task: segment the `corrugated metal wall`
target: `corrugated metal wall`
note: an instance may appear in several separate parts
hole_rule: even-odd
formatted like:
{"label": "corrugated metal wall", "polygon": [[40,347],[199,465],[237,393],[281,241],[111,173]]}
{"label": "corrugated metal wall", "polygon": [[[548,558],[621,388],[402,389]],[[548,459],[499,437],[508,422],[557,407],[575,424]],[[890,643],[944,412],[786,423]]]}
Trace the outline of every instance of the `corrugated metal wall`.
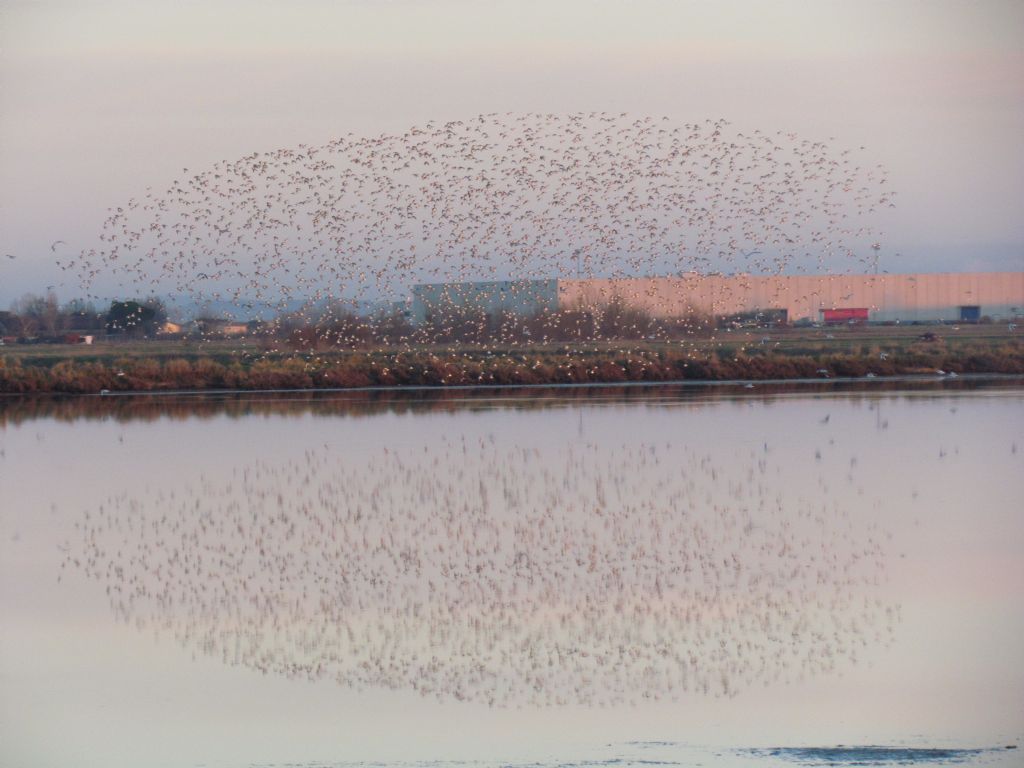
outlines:
{"label": "corrugated metal wall", "polygon": [[653,278],[598,280],[558,280],[558,304],[562,309],[603,305],[616,299],[643,309],[656,316],[677,316],[693,313],[705,315],[728,315],[767,309],[786,308],[790,322],[802,319],[820,320],[822,309],[867,308],[872,321],[900,321],[959,320],[961,306],[980,306],[980,314],[998,320],[1024,314],[1024,272],[998,273],[934,273],[886,275],[752,276],[688,276],[677,278]]}

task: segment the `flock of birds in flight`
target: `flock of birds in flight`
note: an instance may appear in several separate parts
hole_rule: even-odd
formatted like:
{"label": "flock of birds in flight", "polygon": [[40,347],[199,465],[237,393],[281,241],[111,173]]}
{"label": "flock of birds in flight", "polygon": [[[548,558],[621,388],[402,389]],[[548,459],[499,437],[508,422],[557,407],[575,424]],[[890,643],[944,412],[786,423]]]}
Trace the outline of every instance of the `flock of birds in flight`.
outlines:
{"label": "flock of birds in flight", "polygon": [[[191,651],[268,674],[311,680],[332,679],[344,687],[415,691],[425,696],[503,706],[617,705],[698,695],[733,696],[745,688],[794,681],[856,664],[866,648],[890,643],[901,611],[883,597],[889,536],[883,528],[846,508],[851,495],[823,493],[836,470],[817,463],[818,487],[801,490],[779,482],[781,467],[767,445],[725,464],[696,445],[634,440],[526,445],[480,433],[362,451],[316,447],[285,463],[258,462],[190,485],[117,494],[81,515],[63,565],[103,584],[116,617],[141,628],[171,635]],[[855,488],[855,466],[838,469]]]}
{"label": "flock of birds in flight", "polygon": [[781,132],[738,132],[724,120],[685,124],[662,118],[595,112],[568,114],[487,114],[463,121],[432,122],[397,133],[360,137],[351,134],[324,144],[254,153],[195,172],[187,169],[162,192],[151,189],[109,212],[98,245],[60,263],[90,298],[103,286],[121,296],[157,295],[189,298],[198,306],[230,306],[246,318],[268,313],[323,323],[407,296],[413,284],[461,284],[475,281],[739,273],[779,274],[787,268],[835,268],[836,262],[869,267],[879,234],[870,223],[875,213],[894,204],[885,169],[864,160],[862,152]]}

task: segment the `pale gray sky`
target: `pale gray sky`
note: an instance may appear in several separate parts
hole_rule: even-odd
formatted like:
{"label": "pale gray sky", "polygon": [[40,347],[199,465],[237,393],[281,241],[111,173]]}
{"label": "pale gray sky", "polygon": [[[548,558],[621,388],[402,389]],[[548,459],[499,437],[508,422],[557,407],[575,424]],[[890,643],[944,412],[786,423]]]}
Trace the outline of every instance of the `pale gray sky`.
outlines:
{"label": "pale gray sky", "polygon": [[284,3],[236,0],[20,2],[0,2],[0,250],[17,258],[0,258],[0,307],[23,293],[60,283],[49,243],[65,239],[70,250],[93,246],[107,208],[176,177],[183,167],[198,169],[257,150],[325,142],[340,134],[397,130],[431,119],[460,119],[484,112],[613,110],[691,120],[725,117],[740,129],[785,130],[867,149],[890,170],[900,207],[886,222],[884,265],[891,271],[1024,268],[1024,154],[1019,147],[1024,126],[1024,5],[1018,2],[732,2],[549,0],[342,2],[306,0]]}

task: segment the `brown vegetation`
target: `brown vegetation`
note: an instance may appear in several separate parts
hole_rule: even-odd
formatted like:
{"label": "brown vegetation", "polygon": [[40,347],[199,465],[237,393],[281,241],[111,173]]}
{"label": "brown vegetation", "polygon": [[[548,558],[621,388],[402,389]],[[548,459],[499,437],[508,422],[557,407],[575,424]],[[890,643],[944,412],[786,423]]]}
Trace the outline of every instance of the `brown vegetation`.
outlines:
{"label": "brown vegetation", "polygon": [[1000,343],[908,345],[883,355],[869,345],[838,350],[772,350],[762,347],[638,344],[628,348],[552,346],[498,350],[483,348],[407,351],[356,351],[230,359],[200,356],[159,359],[142,356],[92,361],[60,360],[47,365],[0,356],[0,393],[60,392],[65,393],[188,390],[255,390],[425,386],[448,386],[747,380],[782,380],[833,377],[852,377],[947,373],[1024,374],[1024,342],[1014,339]]}

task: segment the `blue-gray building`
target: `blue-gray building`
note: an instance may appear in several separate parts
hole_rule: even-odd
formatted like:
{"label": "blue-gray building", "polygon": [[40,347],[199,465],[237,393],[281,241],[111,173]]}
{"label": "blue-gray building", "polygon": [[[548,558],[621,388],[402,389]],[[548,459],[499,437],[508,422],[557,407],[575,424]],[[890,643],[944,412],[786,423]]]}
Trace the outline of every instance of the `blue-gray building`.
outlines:
{"label": "blue-gray building", "polygon": [[530,316],[545,311],[556,312],[559,308],[558,279],[526,280],[459,283],[423,284],[413,286],[412,323],[423,324],[433,315],[445,316],[459,310],[483,310],[492,315],[506,312],[520,316]]}

